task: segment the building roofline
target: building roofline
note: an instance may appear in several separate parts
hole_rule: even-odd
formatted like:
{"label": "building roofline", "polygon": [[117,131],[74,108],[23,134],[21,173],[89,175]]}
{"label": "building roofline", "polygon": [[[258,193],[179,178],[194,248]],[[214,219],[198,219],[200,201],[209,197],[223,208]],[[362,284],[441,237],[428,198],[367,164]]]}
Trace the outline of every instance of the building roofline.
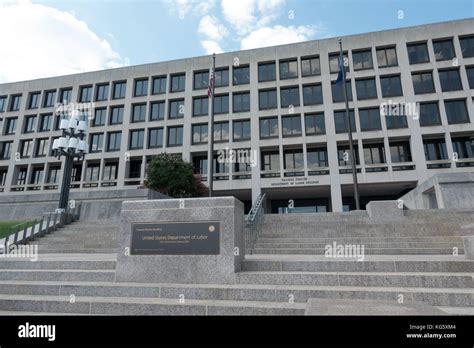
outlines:
{"label": "building roofline", "polygon": [[[264,50],[274,48],[282,48],[294,45],[329,41],[337,39],[352,38],[374,34],[410,30],[423,27],[430,27],[456,23],[474,21],[473,17],[468,17],[466,18],[458,19],[440,22],[435,22],[411,26],[389,29],[346,35],[303,41],[279,45],[232,51],[216,54],[216,57],[224,55],[228,55],[252,51],[257,52],[260,50]],[[81,76],[87,74],[93,74],[98,72],[124,70],[126,69],[137,68],[157,64],[169,63],[208,57],[212,57],[212,55],[201,55],[199,56],[193,56],[184,58],[139,64],[114,68],[88,71],[78,73],[45,77],[28,80],[24,80],[2,83],[0,83],[0,86],[4,86],[43,80],[48,80],[67,77]]]}

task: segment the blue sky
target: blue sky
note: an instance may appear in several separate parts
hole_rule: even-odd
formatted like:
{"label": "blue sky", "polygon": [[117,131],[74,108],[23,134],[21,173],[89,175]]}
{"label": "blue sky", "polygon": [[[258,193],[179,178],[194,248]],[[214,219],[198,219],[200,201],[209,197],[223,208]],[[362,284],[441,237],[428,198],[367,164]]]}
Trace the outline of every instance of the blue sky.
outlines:
{"label": "blue sky", "polygon": [[[256,47],[268,45],[360,33],[465,18],[474,17],[474,0],[294,0],[149,0],[135,1],[119,0],[111,1],[101,0],[44,1],[24,0],[18,1],[0,0],[0,31],[9,30],[8,25],[25,28],[11,42],[15,51],[0,48],[0,82],[3,82],[127,65],[132,65]],[[52,49],[59,54],[44,60],[33,57],[28,58],[28,50],[33,45],[41,55],[48,56]],[[12,47],[3,43],[2,47]]]}

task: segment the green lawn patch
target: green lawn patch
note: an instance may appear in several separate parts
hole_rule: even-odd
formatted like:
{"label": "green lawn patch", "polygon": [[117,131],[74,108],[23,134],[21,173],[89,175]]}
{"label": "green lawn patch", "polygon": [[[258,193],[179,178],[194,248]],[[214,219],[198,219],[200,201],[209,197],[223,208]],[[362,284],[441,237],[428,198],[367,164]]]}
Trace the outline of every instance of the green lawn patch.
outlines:
{"label": "green lawn patch", "polygon": [[26,226],[30,227],[33,223],[33,221],[0,221],[0,239],[1,239],[10,234],[16,232],[16,229],[17,228],[13,229],[11,228],[19,224],[22,224],[21,228],[23,228]]}

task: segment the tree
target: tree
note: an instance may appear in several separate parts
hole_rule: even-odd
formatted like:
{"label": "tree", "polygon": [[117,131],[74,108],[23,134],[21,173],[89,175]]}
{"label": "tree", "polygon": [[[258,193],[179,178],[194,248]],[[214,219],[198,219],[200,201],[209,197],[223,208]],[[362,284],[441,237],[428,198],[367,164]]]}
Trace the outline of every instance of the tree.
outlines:
{"label": "tree", "polygon": [[179,156],[163,153],[153,158],[149,164],[147,170],[147,186],[171,197],[177,198],[198,197],[206,196],[208,191],[206,186],[203,184],[200,176],[193,173],[193,168],[192,164],[185,161]]}

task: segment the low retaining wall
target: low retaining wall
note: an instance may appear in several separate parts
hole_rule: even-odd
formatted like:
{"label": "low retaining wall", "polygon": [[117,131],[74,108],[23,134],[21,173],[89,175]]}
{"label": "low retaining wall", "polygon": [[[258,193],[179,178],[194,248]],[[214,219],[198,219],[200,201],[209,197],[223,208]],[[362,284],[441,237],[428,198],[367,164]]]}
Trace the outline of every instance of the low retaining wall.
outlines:
{"label": "low retaining wall", "polygon": [[[81,204],[80,215],[80,219],[92,220],[113,219],[117,219],[120,217],[122,201],[156,199],[167,199],[169,197],[156,191],[148,189],[124,189],[120,190],[111,190],[76,192],[71,192],[69,199]],[[59,199],[59,193],[39,193],[35,194],[0,196],[0,220],[16,220],[29,219],[42,216],[43,213],[57,210]]]}
{"label": "low retaining wall", "polygon": [[409,209],[474,209],[474,173],[449,173],[445,174],[437,174],[419,185],[414,189],[400,198],[403,202],[404,206]]}

